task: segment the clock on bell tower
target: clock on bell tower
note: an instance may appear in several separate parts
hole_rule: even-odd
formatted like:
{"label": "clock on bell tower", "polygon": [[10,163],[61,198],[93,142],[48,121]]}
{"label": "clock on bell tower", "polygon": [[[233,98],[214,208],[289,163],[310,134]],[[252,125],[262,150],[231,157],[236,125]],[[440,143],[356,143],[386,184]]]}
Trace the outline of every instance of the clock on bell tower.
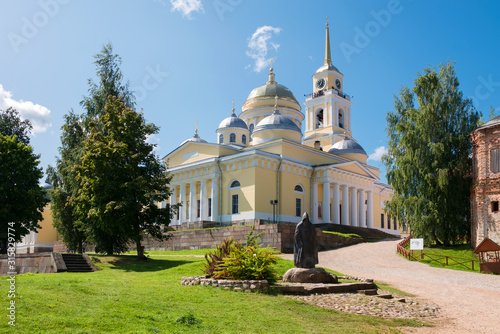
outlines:
{"label": "clock on bell tower", "polygon": [[330,149],[336,142],[342,140],[346,134],[351,135],[350,115],[352,102],[350,96],[344,93],[343,78],[343,74],[332,64],[331,57],[328,20],[326,24],[325,55],[324,63],[313,75],[313,93],[307,96],[305,101],[306,127],[303,144],[313,147],[315,142],[319,141],[322,149],[326,151]]}

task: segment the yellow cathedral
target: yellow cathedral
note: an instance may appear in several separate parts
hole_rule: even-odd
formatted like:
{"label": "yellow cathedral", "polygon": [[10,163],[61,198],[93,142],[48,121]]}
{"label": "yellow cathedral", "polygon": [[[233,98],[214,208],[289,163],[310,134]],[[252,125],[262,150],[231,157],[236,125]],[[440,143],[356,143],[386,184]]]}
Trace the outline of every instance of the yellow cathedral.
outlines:
{"label": "yellow cathedral", "polygon": [[169,204],[183,203],[171,225],[180,225],[203,221],[209,221],[221,226],[263,220],[269,222],[299,222],[303,213],[307,212],[313,224],[327,223],[379,229],[399,236],[398,224],[385,216],[384,202],[391,199],[392,189],[379,181],[379,168],[368,165],[366,152],[354,138],[351,129],[351,115],[353,102],[344,92],[343,74],[332,64],[330,49],[329,28],[326,24],[325,63],[312,75],[313,93],[305,98],[304,111],[294,95],[287,87],[278,83],[272,65],[266,83],[252,90],[237,116],[233,105],[232,114],[221,121],[216,131],[215,143],[204,140],[197,133],[163,158],[172,177],[171,185],[172,193]]}

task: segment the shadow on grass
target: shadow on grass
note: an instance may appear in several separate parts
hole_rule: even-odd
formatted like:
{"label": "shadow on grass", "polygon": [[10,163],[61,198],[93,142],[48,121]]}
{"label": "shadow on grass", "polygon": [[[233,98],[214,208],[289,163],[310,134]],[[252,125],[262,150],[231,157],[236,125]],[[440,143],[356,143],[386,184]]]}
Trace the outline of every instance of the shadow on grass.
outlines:
{"label": "shadow on grass", "polygon": [[118,269],[123,270],[129,272],[150,272],[159,271],[172,268],[183,265],[189,264],[200,261],[199,259],[190,259],[188,258],[180,260],[149,258],[144,261],[138,261],[136,257],[129,256],[125,255],[110,256],[112,257],[105,256],[100,258],[102,262],[110,265],[110,269]]}

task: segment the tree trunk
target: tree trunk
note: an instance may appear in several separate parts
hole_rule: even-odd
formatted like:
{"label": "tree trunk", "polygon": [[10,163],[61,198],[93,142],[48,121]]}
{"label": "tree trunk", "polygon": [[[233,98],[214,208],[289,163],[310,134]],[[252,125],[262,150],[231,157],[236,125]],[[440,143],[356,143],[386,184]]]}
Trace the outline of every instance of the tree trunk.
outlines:
{"label": "tree trunk", "polygon": [[136,241],[136,247],[137,251],[138,261],[141,261],[145,259],[144,256],[144,248],[141,244],[141,239],[142,239],[139,235],[139,237]]}

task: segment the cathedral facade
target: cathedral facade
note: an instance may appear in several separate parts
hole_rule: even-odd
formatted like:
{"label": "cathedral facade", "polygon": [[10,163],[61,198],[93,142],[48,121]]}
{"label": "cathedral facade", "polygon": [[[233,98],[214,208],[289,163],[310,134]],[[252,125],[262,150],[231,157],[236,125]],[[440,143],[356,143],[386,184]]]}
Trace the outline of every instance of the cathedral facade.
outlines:
{"label": "cathedral facade", "polygon": [[368,165],[366,152],[354,138],[351,129],[351,108],[353,103],[348,95],[344,93],[343,75],[332,63],[330,53],[329,29],[327,23],[324,64],[312,75],[313,93],[305,98],[304,111],[294,95],[287,87],[278,83],[272,65],[266,83],[252,90],[237,116],[234,107],[230,116],[222,120],[217,130],[214,142],[203,141],[197,133],[163,158],[172,177],[172,193],[170,204],[183,203],[171,225],[178,225],[199,221],[211,221],[223,225],[260,219],[269,222],[299,222],[303,213],[308,212],[313,223],[329,223],[381,229],[386,232],[399,235],[397,223],[389,220],[384,211],[384,202],[391,200],[392,190],[380,181],[378,168]]}

